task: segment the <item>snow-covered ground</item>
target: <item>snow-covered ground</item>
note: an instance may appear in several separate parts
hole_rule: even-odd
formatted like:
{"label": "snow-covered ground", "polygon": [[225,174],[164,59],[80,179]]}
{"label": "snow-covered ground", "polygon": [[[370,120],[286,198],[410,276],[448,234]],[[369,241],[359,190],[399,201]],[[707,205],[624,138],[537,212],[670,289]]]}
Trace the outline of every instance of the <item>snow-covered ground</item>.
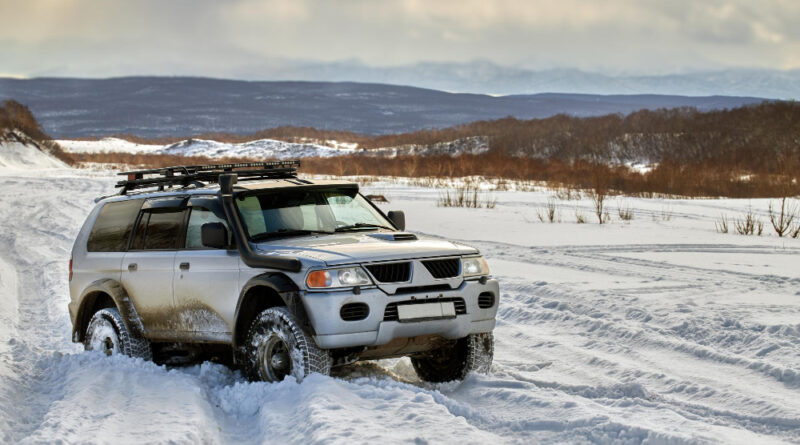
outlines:
{"label": "snow-covered ground", "polygon": [[263,139],[237,144],[198,139],[189,139],[168,145],[143,145],[116,138],[107,138],[92,141],[74,140],[57,140],[66,152],[81,153],[115,152],[134,153],[153,153],[189,156],[203,156],[211,158],[236,157],[289,159],[290,158],[325,157],[359,154],[375,156],[420,155],[441,155],[478,154],[488,151],[488,139],[484,137],[471,137],[460,140],[435,144],[431,146],[408,145],[366,150],[358,150],[357,144],[334,141],[326,141],[322,144],[312,142],[294,143],[270,139]]}
{"label": "snow-covered ground", "polygon": [[41,168],[66,168],[67,165],[39,148],[36,142],[32,140],[23,133],[18,131],[0,131],[0,169],[18,169]]}
{"label": "snow-covered ground", "polygon": [[[463,382],[434,385],[419,382],[406,359],[353,365],[338,372],[335,378],[314,375],[302,382],[250,383],[222,365],[210,364],[170,368],[134,359],[85,353],[70,341],[70,323],[67,311],[67,265],[72,241],[97,195],[113,193],[114,177],[105,173],[65,169],[35,170],[0,169],[0,442],[54,442],[289,443],[526,443],[549,442],[596,443],[764,443],[800,441],[800,240],[771,236],[752,237],[715,233],[713,222],[722,212],[734,217],[749,207],[763,215],[768,205],[765,200],[609,200],[611,225],[575,224],[575,210],[590,218],[590,201],[560,201],[562,224],[540,223],[536,215],[551,195],[547,192],[496,192],[496,209],[437,208],[438,190],[380,182],[364,187],[367,193],[383,194],[390,200],[385,209],[405,209],[411,231],[465,241],[482,249],[501,284],[495,362],[491,375],[471,375]],[[617,205],[630,206],[636,216],[623,223],[616,216]]]}
{"label": "snow-covered ground", "polygon": [[64,151],[72,153],[93,153],[108,152],[131,153],[137,154],[140,153],[153,153],[162,150],[165,146],[157,145],[139,144],[122,139],[109,137],[98,140],[61,140],[55,141],[61,146]]}

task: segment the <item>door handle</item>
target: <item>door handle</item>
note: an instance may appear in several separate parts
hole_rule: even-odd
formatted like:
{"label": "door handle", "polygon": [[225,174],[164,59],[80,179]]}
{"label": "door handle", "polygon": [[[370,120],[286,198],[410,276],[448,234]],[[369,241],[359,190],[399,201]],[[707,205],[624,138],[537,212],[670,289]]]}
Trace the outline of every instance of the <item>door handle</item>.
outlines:
{"label": "door handle", "polygon": [[190,268],[190,263],[186,262],[182,262],[184,263],[180,263],[179,268],[182,270],[189,270]]}
{"label": "door handle", "polygon": [[130,263],[128,266],[128,270],[132,272],[137,270],[138,268],[138,267],[137,263]]}

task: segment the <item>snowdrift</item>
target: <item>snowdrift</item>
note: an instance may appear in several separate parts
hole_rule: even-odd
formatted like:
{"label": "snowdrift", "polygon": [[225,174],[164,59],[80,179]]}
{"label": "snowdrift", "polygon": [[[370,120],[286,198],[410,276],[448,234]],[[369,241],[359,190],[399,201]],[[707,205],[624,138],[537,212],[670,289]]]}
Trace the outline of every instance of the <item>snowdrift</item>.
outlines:
{"label": "snowdrift", "polygon": [[56,158],[49,153],[38,143],[23,133],[13,129],[13,131],[5,131],[0,137],[0,169],[30,169],[53,168],[64,168],[68,167],[65,163]]}

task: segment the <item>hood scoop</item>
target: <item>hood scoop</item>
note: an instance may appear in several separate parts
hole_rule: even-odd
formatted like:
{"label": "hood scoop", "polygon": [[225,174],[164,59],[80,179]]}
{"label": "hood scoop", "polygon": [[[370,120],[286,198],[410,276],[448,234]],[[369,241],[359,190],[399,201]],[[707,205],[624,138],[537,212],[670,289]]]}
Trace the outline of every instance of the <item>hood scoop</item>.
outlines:
{"label": "hood scoop", "polygon": [[388,241],[410,241],[419,240],[415,234],[404,232],[397,232],[387,233],[377,233],[369,234],[368,236],[381,240]]}

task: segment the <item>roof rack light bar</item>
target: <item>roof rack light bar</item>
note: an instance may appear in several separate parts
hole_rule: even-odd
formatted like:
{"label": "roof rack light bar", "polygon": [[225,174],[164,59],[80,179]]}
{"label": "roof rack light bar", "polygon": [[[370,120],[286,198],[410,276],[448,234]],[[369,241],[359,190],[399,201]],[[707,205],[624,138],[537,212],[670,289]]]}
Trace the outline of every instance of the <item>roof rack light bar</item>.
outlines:
{"label": "roof rack light bar", "polygon": [[220,175],[228,173],[236,173],[239,181],[246,180],[296,178],[300,160],[237,163],[183,166],[176,166],[161,168],[121,172],[117,175],[126,176],[126,180],[118,181],[115,187],[122,188],[120,195],[132,190],[156,187],[161,191],[166,187],[180,186],[184,187],[194,184],[203,186],[207,183],[218,183]]}

